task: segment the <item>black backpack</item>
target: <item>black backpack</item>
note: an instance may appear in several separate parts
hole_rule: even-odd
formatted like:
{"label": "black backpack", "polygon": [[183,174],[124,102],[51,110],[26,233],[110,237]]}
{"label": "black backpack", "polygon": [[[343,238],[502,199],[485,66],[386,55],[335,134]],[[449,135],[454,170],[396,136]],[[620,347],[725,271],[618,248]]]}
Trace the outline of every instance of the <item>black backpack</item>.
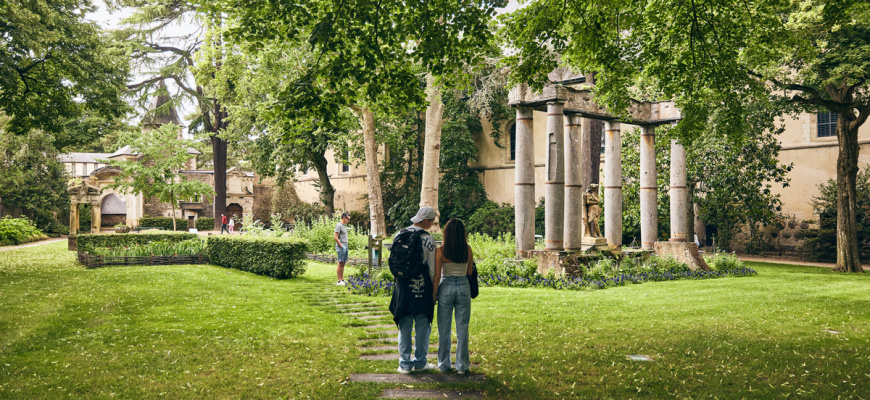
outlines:
{"label": "black backpack", "polygon": [[424,271],[428,271],[428,266],[423,260],[423,249],[422,240],[419,230],[412,230],[407,228],[400,231],[398,235],[395,237],[390,251],[389,264],[390,271],[395,278],[409,279],[418,276]]}

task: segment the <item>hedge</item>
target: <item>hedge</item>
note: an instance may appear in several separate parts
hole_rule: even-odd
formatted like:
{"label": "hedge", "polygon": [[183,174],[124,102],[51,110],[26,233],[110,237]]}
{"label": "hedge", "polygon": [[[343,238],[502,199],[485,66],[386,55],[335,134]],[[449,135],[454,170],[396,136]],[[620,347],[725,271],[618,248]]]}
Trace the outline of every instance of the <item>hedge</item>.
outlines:
{"label": "hedge", "polygon": [[[157,227],[162,228],[166,230],[172,231],[173,227],[172,218],[168,217],[143,217],[139,219],[139,227]],[[186,219],[176,218],[176,225],[177,231],[188,231],[188,223]]]}
{"label": "hedge", "polygon": [[211,264],[237,269],[257,274],[281,279],[292,278],[304,273],[306,256],[309,246],[307,241],[298,239],[275,237],[247,236],[216,236],[208,236],[208,255]]}
{"label": "hedge", "polygon": [[214,230],[214,218],[199,217],[195,222],[195,226],[198,231],[210,231]]}
{"label": "hedge", "polygon": [[106,248],[127,247],[147,244],[151,242],[158,241],[176,242],[198,238],[198,234],[183,232],[168,232],[164,233],[139,233],[117,234],[90,234],[78,235],[77,241],[78,252],[89,252],[96,248]]}
{"label": "hedge", "polygon": [[30,220],[23,216],[19,218],[14,218],[7,216],[0,219],[0,246],[15,245],[46,239],[49,238],[42,231],[35,227]]}

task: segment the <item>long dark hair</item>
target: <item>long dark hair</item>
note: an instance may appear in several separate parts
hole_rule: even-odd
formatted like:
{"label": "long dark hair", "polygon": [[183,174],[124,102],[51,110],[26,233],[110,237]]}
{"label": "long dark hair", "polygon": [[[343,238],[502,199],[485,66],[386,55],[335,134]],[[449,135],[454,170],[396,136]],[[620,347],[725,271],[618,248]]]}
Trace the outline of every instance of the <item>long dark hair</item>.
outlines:
{"label": "long dark hair", "polygon": [[451,218],[445,226],[443,232],[444,236],[443,249],[443,256],[452,262],[457,263],[467,262],[469,254],[467,241],[466,230],[463,222],[459,219]]}

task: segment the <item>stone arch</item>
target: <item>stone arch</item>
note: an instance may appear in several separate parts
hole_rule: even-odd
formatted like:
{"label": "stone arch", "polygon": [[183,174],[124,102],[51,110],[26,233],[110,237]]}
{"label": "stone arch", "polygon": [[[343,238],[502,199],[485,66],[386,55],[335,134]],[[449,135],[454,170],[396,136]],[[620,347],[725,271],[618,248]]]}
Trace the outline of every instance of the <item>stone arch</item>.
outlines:
{"label": "stone arch", "polygon": [[108,193],[101,198],[101,226],[113,226],[126,223],[127,215],[127,204],[125,200],[119,197],[114,193]]}

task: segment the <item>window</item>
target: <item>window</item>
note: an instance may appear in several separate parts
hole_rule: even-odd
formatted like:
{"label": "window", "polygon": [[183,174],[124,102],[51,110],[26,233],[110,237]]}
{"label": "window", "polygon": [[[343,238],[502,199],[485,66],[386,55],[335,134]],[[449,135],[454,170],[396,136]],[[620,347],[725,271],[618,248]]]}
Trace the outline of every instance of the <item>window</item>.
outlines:
{"label": "window", "polygon": [[516,124],[512,124],[510,130],[509,134],[510,150],[510,156],[509,160],[511,161],[515,161],[516,153]]}
{"label": "window", "polygon": [[350,158],[349,151],[345,151],[344,154],[347,163],[343,164],[342,165],[342,172],[349,172],[350,167],[348,163]]}
{"label": "window", "polygon": [[838,113],[826,112],[824,113],[817,113],[817,124],[818,132],[817,137],[821,138],[824,137],[836,137],[836,127],[838,119]]}

